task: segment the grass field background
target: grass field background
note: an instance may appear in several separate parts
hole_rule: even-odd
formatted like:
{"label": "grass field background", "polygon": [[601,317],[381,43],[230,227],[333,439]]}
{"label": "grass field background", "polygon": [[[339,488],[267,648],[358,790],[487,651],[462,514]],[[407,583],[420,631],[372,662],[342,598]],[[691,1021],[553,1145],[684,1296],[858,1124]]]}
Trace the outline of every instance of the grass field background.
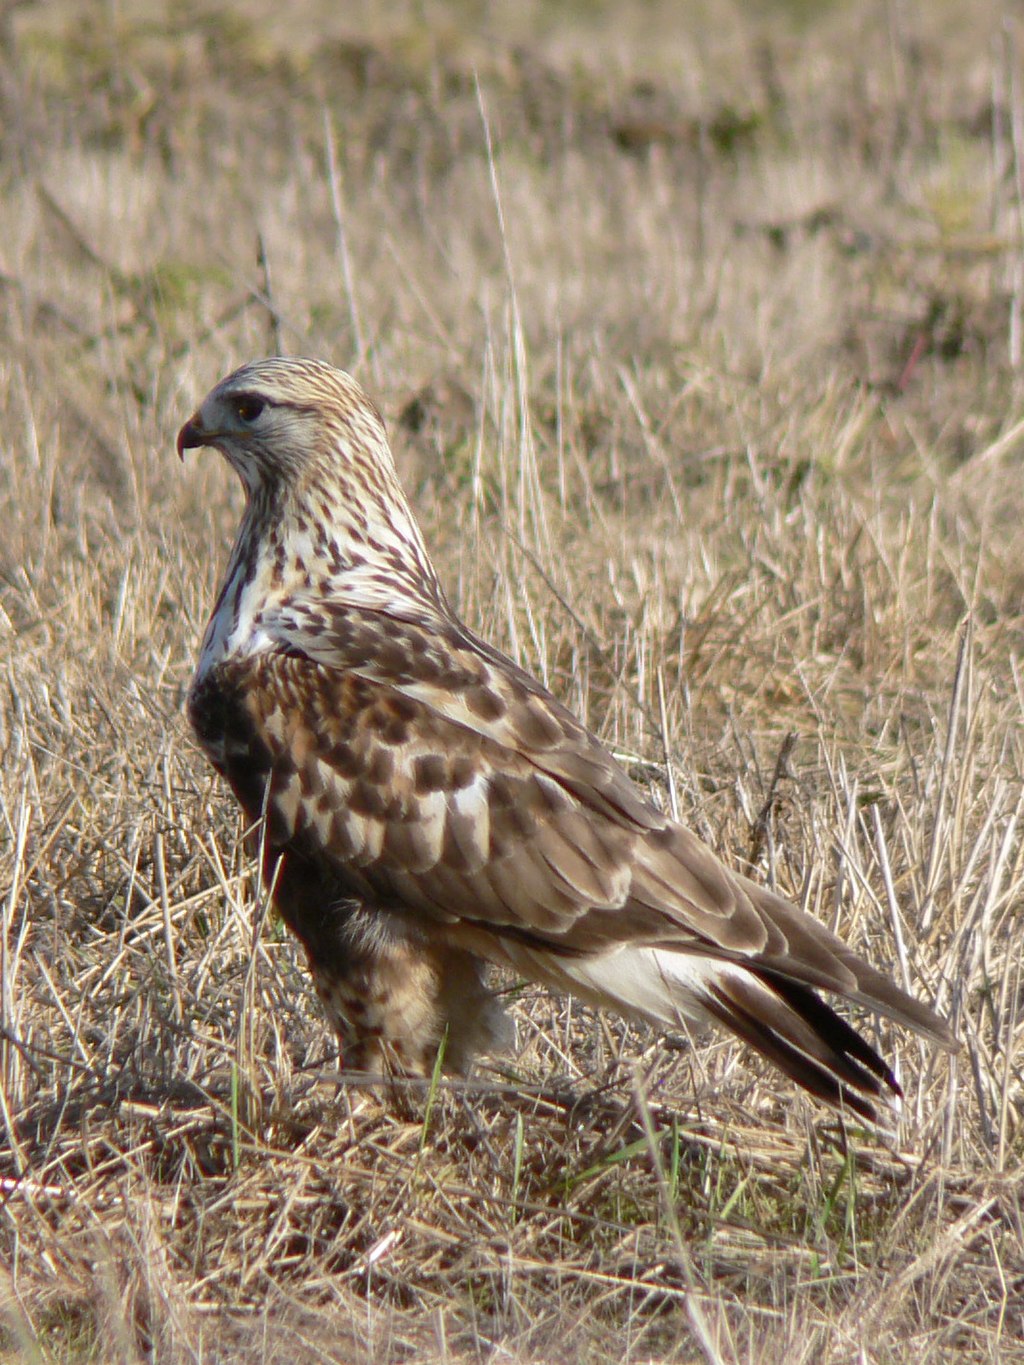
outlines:
{"label": "grass field background", "polygon": [[[0,6],[0,1362],[931,1362],[1024,1360],[1022,670],[1024,632],[1024,31],[1020,7],[990,3],[472,3],[47,3]],[[466,1084],[387,1095],[345,1086],[300,960],[251,877],[234,806],[188,737],[182,701],[241,503],[232,475],[209,451],[176,462],[173,436],[209,386],[241,361],[277,350],[321,356],[355,372],[384,410],[404,478],[442,575],[465,618],[577,709],[645,787],[737,866],[796,899],[954,1021],[964,1046],[953,1060],[883,1027],[908,1098],[893,1139],[848,1129],[721,1036],[669,1040],[511,981],[521,1046]]]}

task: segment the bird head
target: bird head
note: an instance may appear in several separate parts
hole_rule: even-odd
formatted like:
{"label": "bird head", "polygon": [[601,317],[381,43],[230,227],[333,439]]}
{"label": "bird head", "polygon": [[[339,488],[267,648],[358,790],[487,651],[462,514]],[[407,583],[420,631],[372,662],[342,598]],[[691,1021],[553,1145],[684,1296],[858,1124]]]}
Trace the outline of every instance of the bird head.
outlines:
{"label": "bird head", "polygon": [[382,417],[352,376],[318,360],[275,356],[244,365],[216,385],[177,434],[177,451],[208,445],[219,450],[241,478],[247,494],[247,511],[240,533],[241,539],[261,538],[270,526],[273,543],[283,545],[304,574],[314,556],[333,577],[335,593],[371,604],[403,597],[440,605],[444,599],[416,522],[399,484]]}
{"label": "bird head", "polygon": [[182,459],[186,449],[210,445],[220,451],[239,475],[248,492],[321,481],[345,483],[347,474],[357,473],[375,483],[382,469],[392,469],[383,421],[371,401],[351,376],[325,363],[309,359],[274,357],[245,364],[217,384],[178,433],[177,450]]}

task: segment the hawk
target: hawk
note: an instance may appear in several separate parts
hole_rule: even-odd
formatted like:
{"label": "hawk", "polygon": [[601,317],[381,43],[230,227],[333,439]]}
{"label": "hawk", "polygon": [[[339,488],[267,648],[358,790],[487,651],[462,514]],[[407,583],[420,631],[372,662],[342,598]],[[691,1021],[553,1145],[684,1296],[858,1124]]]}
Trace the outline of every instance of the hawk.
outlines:
{"label": "hawk", "polygon": [[177,452],[210,445],[221,452],[245,486],[245,511],[201,649],[187,708],[198,741],[260,835],[264,875],[278,910],[305,950],[315,987],[352,1069],[429,1075],[441,1047],[446,1068],[464,1072],[476,1055],[510,1043],[511,1023],[484,981],[487,963],[668,1030],[685,1020],[723,1025],[819,1099],[873,1120],[876,1101],[901,1094],[894,1073],[872,1046],[819,996],[821,990],[868,1007],[946,1047],[955,1046],[949,1026],[794,905],[725,866],[696,836],[651,803],[593,734],[537,680],[465,627],[448,602],[396,474],[381,416],[352,377],[318,360],[276,357],[247,364],[217,384],[177,435]]}

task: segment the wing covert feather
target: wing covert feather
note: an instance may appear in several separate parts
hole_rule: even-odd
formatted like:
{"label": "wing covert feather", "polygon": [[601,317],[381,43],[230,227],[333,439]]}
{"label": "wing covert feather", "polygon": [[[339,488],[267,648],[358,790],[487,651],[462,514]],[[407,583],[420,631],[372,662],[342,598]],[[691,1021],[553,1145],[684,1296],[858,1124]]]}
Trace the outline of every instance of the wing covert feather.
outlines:
{"label": "wing covert feather", "polygon": [[[751,965],[757,971],[842,994],[887,1012],[942,1040],[934,1015],[861,960],[828,930],[775,894],[728,870],[700,840],[647,804],[610,757],[588,736],[605,767],[616,774],[614,809],[604,793],[556,773],[557,764],[523,752],[443,714],[418,697],[359,673],[341,672],[300,655],[264,654],[226,664],[219,685],[236,696],[262,756],[256,766],[269,777],[268,828],[274,841],[326,866],[346,894],[452,925],[476,926],[572,954],[595,954],[638,943]],[[263,814],[266,776],[258,792],[221,765],[254,822]],[[616,783],[627,784],[645,823],[625,818]]]}
{"label": "wing covert feather", "polygon": [[[311,856],[334,864],[354,894],[401,901],[434,917],[466,918],[550,938],[568,951],[589,951],[636,937],[683,943],[696,937],[735,952],[759,951],[767,939],[763,925],[747,898],[735,896],[735,881],[696,839],[701,858],[697,874],[675,855],[671,838],[685,833],[674,826],[649,831],[608,815],[600,798],[594,802],[524,754],[440,714],[425,703],[360,675],[339,672],[299,656],[263,655],[233,663],[234,685],[271,770],[268,806],[277,843],[296,842]],[[665,819],[651,806],[647,824]]]}
{"label": "wing covert feather", "polygon": [[454,619],[419,620],[341,603],[295,597],[263,617],[263,628],[288,651],[299,651],[326,668],[359,676],[417,701],[445,719],[524,755],[599,813],[637,829],[663,828],[667,818],[641,796],[630,779],[590,732],[532,676]]}

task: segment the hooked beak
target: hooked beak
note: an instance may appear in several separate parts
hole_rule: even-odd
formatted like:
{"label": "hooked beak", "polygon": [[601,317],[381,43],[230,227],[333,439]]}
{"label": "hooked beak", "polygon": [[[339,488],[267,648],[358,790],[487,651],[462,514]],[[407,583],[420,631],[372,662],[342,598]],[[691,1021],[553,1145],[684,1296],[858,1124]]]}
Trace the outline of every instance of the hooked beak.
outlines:
{"label": "hooked beak", "polygon": [[200,447],[208,444],[208,437],[202,425],[198,412],[186,422],[178,433],[176,445],[178,456],[183,461],[185,450]]}

